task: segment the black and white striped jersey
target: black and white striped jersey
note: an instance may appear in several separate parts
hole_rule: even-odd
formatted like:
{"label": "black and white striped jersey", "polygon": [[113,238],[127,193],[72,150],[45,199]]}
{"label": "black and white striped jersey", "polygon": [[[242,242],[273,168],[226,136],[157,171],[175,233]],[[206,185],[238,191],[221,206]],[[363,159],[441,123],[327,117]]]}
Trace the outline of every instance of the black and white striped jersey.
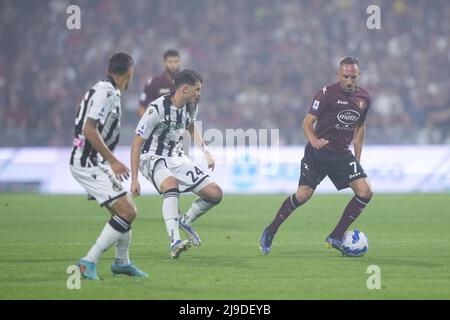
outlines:
{"label": "black and white striped jersey", "polygon": [[171,94],[161,97],[151,102],[146,111],[140,120],[136,129],[135,133],[146,140],[140,153],[144,154],[148,153],[162,156],[171,157],[182,156],[184,152],[183,149],[183,135],[190,123],[196,120],[198,109],[197,104],[187,104],[181,108],[175,107],[171,101]]}
{"label": "black and white striped jersey", "polygon": [[103,160],[100,154],[96,151],[85,137],[83,131],[87,118],[98,120],[98,129],[107,147],[113,151],[119,140],[120,132],[121,100],[121,95],[120,90],[116,88],[114,80],[109,77],[105,80],[99,81],[85,94],[84,98],[79,107],[75,120],[75,133],[70,161],[70,164],[83,167],[89,167],[96,166],[98,162],[102,162]]}

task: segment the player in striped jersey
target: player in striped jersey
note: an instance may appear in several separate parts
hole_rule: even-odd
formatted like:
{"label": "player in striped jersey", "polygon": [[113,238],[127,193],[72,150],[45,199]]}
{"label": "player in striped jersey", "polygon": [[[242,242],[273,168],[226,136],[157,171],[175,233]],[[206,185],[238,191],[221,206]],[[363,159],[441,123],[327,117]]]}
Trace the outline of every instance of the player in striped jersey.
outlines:
{"label": "player in striped jersey", "polygon": [[121,92],[126,90],[133,74],[133,58],[125,53],[116,53],[109,59],[108,75],[107,79],[98,82],[87,92],[79,108],[75,121],[75,136],[70,161],[70,167],[72,175],[85,189],[91,197],[96,199],[101,206],[105,206],[111,212],[111,218],[104,228],[101,234],[85,257],[79,260],[77,264],[83,277],[92,280],[98,280],[96,266],[101,255],[110,247],[115,244],[116,251],[115,260],[111,267],[112,274],[126,274],[130,276],[148,277],[146,273],[138,269],[129,259],[129,248],[131,240],[131,223],[135,219],[137,211],[136,205],[123,188],[120,182],[129,177],[129,169],[114,156],[113,151],[119,140],[121,107]]}
{"label": "player in striped jersey", "polygon": [[[199,246],[201,242],[200,238],[191,225],[198,218],[222,200],[222,190],[205,172],[184,155],[182,143],[184,131],[188,130],[197,146],[202,147],[208,167],[214,171],[214,159],[207,149],[198,130],[194,124],[198,111],[197,101],[201,93],[202,77],[193,70],[184,70],[175,76],[175,92],[161,97],[150,103],[136,129],[136,134],[131,149],[131,191],[135,197],[140,194],[140,186],[138,180],[138,169],[147,180],[151,181],[158,192],[164,195],[162,212],[170,240],[170,257],[175,259],[192,244]],[[180,192],[190,192],[196,193],[199,197],[184,216],[179,216],[179,198]],[[189,240],[180,240],[179,227],[185,232]]]}

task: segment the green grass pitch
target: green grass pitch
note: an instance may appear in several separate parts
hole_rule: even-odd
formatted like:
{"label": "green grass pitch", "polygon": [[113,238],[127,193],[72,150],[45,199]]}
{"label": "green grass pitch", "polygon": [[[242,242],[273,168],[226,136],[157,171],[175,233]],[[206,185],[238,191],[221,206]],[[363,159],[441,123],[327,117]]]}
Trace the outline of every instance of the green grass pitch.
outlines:
{"label": "green grass pitch", "polygon": [[[145,196],[138,198],[139,216],[133,226],[133,243],[130,257],[144,270],[150,273],[150,278],[144,279],[112,276],[109,269],[113,256],[113,248],[106,252],[98,265],[98,274],[101,280],[96,282],[83,280],[79,290],[66,289],[66,269],[86,253],[107,221],[108,212],[83,196],[56,196],[3,193],[0,197],[0,299],[423,299],[450,299],[450,198],[448,194],[420,195],[376,195],[352,228],[364,231],[369,236],[370,246],[368,254],[361,258],[341,257],[337,251],[325,248],[324,239],[338,220],[350,196],[346,194],[332,195],[317,195],[308,203],[296,211],[281,228],[275,239],[270,257],[260,254],[258,242],[263,228],[269,223],[285,196],[225,196],[221,204],[194,224],[203,241],[201,248],[194,247],[182,255],[179,260],[170,260],[168,256],[168,241],[161,215],[161,197]],[[366,285],[369,265],[378,265],[381,271],[381,289],[369,290]],[[185,194],[181,200],[181,208],[186,211],[194,197]]]}

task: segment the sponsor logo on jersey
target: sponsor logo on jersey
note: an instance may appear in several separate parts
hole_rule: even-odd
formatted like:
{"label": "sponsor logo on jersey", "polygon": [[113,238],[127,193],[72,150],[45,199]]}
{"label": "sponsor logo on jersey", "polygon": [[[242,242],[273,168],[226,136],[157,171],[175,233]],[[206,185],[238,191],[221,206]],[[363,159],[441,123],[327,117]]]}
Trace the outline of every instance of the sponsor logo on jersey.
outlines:
{"label": "sponsor logo on jersey", "polygon": [[349,175],[349,179],[352,179],[357,177],[363,174],[360,172],[356,172],[358,173],[352,174]]}
{"label": "sponsor logo on jersey", "polygon": [[173,122],[169,124],[169,125],[164,122],[160,123],[160,128],[165,129],[174,130],[181,129],[185,129],[185,127],[183,123],[178,123],[180,124],[173,123]]}
{"label": "sponsor logo on jersey", "polygon": [[338,121],[346,125],[348,125],[356,123],[360,118],[360,114],[356,111],[352,110],[348,109],[350,110],[345,110],[338,113],[337,117]]}
{"label": "sponsor logo on jersey", "polygon": [[354,131],[354,126],[347,125],[343,125],[339,123],[335,124],[335,129],[339,130],[348,131]]}
{"label": "sponsor logo on jersey", "polygon": [[171,92],[170,88],[161,88],[159,91],[160,94],[166,94]]}
{"label": "sponsor logo on jersey", "polygon": [[348,101],[339,100],[338,99],[337,104],[347,105],[348,103]]}

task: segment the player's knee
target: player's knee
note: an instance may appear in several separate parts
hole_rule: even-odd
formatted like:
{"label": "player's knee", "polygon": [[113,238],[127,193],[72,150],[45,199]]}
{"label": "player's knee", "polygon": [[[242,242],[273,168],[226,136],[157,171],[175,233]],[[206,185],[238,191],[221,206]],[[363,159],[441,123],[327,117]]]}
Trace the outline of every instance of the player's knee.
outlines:
{"label": "player's knee", "polygon": [[133,200],[129,200],[122,210],[123,218],[124,218],[131,223],[137,216],[137,214],[138,210],[136,205]]}
{"label": "player's knee", "polygon": [[223,193],[222,188],[221,190],[220,186],[216,185],[214,191],[215,189],[214,194],[214,202],[215,200],[216,204],[218,204],[222,201]]}
{"label": "player's knee", "polygon": [[133,218],[134,219],[136,218],[138,214],[138,210],[136,204],[133,202],[131,207],[130,214]]}
{"label": "player's knee", "polygon": [[370,200],[373,196],[373,193],[370,187],[368,187],[358,191],[357,194],[359,197]]}
{"label": "player's knee", "polygon": [[211,185],[208,191],[208,200],[216,203],[216,205],[220,203],[222,199],[223,195],[222,189],[218,185],[214,183],[215,184]]}
{"label": "player's knee", "polygon": [[304,203],[306,202],[312,197],[314,190],[304,189],[298,189],[295,195],[298,202],[300,203]]}
{"label": "player's knee", "polygon": [[129,222],[131,223],[137,216],[137,207],[134,205],[130,205],[128,206],[122,210],[121,215],[121,216]]}
{"label": "player's knee", "polygon": [[111,214],[113,215],[117,215],[130,223],[136,218],[137,214],[137,207],[133,200],[128,196],[124,196],[117,200],[110,209]]}

